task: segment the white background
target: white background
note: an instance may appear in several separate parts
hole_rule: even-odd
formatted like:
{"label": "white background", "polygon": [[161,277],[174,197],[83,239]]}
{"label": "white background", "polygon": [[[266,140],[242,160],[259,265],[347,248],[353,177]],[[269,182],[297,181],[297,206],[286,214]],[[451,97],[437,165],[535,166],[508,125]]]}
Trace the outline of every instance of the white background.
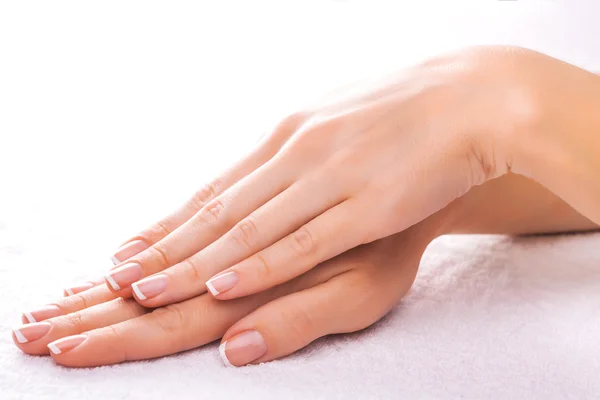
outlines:
{"label": "white background", "polygon": [[237,158],[280,118],[333,87],[365,75],[414,63],[439,53],[472,44],[507,43],[527,46],[592,69],[600,65],[598,16],[600,8],[594,0],[561,2],[552,0],[349,2],[341,1],[242,1],[238,2],[80,1],[0,2],[0,220],[22,227],[23,223],[41,225],[61,236],[60,247],[76,239],[78,244],[59,251],[108,251],[146,224],[168,212],[188,194]]}

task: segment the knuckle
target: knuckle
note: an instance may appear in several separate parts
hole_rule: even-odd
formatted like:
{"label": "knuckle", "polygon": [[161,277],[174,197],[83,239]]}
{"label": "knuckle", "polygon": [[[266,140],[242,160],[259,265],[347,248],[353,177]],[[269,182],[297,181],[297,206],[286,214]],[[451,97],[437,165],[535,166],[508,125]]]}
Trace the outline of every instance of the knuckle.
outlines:
{"label": "knuckle", "polygon": [[[391,310],[396,303],[395,296],[391,296],[390,293],[395,293],[395,291],[385,290],[375,291],[374,288],[381,287],[381,282],[374,278],[372,273],[365,271],[360,274],[355,274],[354,278],[348,281],[349,291],[353,295],[343,303],[347,306],[342,312],[348,315],[356,315],[359,317],[350,319],[346,318],[343,323],[345,332],[352,332],[367,328],[379,320]],[[369,310],[369,312],[361,312],[361,310]]]}
{"label": "knuckle", "polygon": [[210,201],[220,195],[222,191],[223,183],[221,178],[218,178],[207,184],[201,189],[194,194],[191,199],[192,204],[194,204],[197,209],[200,209],[206,205]]}
{"label": "knuckle", "polygon": [[184,326],[185,322],[185,318],[183,314],[179,305],[175,304],[155,309],[152,313],[154,320],[158,327],[166,333],[170,335],[181,332],[181,331]]}
{"label": "knuckle", "polygon": [[170,235],[171,231],[164,221],[161,220],[156,222],[154,228],[153,226],[152,230],[164,236]]}
{"label": "knuckle", "polygon": [[63,300],[62,304],[57,305],[61,310],[66,313],[81,310],[88,308],[88,301],[84,295],[79,293],[68,297]]}
{"label": "knuckle", "polygon": [[283,118],[279,124],[278,129],[294,130],[308,119],[309,113],[300,111],[296,112],[290,114]]}
{"label": "knuckle", "polygon": [[167,218],[156,222],[144,230],[132,239],[142,240],[147,243],[152,243],[161,238],[168,236],[172,231],[169,227]]}
{"label": "knuckle", "polygon": [[304,342],[307,338],[310,339],[311,333],[314,331],[315,323],[311,313],[301,304],[296,304],[295,306],[287,308],[285,311],[282,311],[284,320],[288,321],[289,334],[293,340]]}
{"label": "knuckle", "polygon": [[297,255],[301,255],[302,256],[314,253],[316,249],[315,240],[314,242],[313,236],[310,232],[308,228],[305,226],[294,232],[291,236],[291,247]]}
{"label": "knuckle", "polygon": [[330,136],[335,133],[336,133],[342,128],[344,123],[342,119],[338,118],[316,118],[307,123],[304,128],[305,128],[305,133],[309,136],[315,136],[322,139],[324,135]]}
{"label": "knuckle", "polygon": [[172,265],[169,255],[169,253],[165,246],[160,244],[158,244],[149,248],[149,250],[152,259],[156,260],[157,264],[163,269],[167,268]]}
{"label": "knuckle", "polygon": [[471,186],[479,185],[496,176],[497,174],[497,169],[496,164],[493,159],[483,150],[479,144],[469,140],[467,151],[467,158],[470,170],[469,185]]}
{"label": "knuckle", "polygon": [[122,341],[124,334],[114,325],[110,325],[103,328],[98,329],[98,334],[100,335],[107,336],[113,339],[109,341],[110,345],[104,350],[113,354],[118,354],[117,359],[121,362],[128,361],[135,358],[130,357],[126,346],[119,345]]}
{"label": "knuckle", "polygon": [[266,260],[260,253],[258,253],[254,255],[254,257],[257,262],[257,268],[256,272],[259,276],[264,277],[271,276],[272,274],[272,270],[271,266]]}
{"label": "knuckle", "polygon": [[250,217],[246,218],[234,226],[234,227],[231,231],[231,236],[235,242],[244,247],[250,249],[255,247],[258,242],[259,234],[256,224]]}
{"label": "knuckle", "polygon": [[223,214],[224,208],[223,202],[219,199],[214,199],[204,206],[201,210],[198,215],[199,220],[205,223],[214,223],[219,221],[223,219],[224,213]]}
{"label": "knuckle", "polygon": [[83,332],[87,330],[86,325],[80,312],[76,312],[66,315],[65,317],[68,325],[74,327],[77,332]]}
{"label": "knuckle", "polygon": [[299,129],[302,125],[308,118],[308,113],[304,112],[297,112],[289,115],[281,120],[273,132],[273,133],[268,136],[269,140],[273,142],[277,147],[281,147],[284,142],[290,137],[292,133]]}
{"label": "knuckle", "polygon": [[192,259],[185,259],[183,263],[184,270],[188,278],[188,281],[194,282],[198,282],[203,281],[201,270],[200,266]]}

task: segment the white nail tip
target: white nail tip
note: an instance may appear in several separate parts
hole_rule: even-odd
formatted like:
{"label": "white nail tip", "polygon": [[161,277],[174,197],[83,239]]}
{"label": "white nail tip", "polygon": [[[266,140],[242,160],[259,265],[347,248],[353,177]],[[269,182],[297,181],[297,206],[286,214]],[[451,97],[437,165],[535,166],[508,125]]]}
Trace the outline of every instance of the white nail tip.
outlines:
{"label": "white nail tip", "polygon": [[105,277],[106,279],[112,287],[113,289],[117,291],[121,289],[120,287],[114,279],[110,275],[106,275]]}
{"label": "white nail tip", "polygon": [[55,354],[61,354],[61,352],[60,348],[57,347],[54,343],[50,343],[49,345],[48,343],[48,348]]}
{"label": "white nail tip", "polygon": [[70,288],[66,288],[65,290],[66,292],[69,296],[73,296],[74,294],[74,293]]}
{"label": "white nail tip", "polygon": [[214,287],[211,282],[212,281],[207,281],[206,284],[207,287],[213,296],[215,296],[219,295],[220,292],[214,288]]}
{"label": "white nail tip", "polygon": [[121,260],[120,262],[115,256],[111,256],[110,258],[111,262],[115,265],[120,264]]}
{"label": "white nail tip", "polygon": [[219,347],[219,353],[225,366],[228,367],[234,367],[229,361],[226,355],[225,351],[226,343],[228,342],[223,342]]}
{"label": "white nail tip", "polygon": [[20,332],[20,330],[15,328],[13,331],[16,337],[18,342],[22,344],[23,343],[27,343],[28,341],[26,337]]}
{"label": "white nail tip", "polygon": [[24,314],[29,323],[35,323],[37,322],[30,312],[25,312]]}
{"label": "white nail tip", "polygon": [[135,294],[138,298],[139,300],[143,300],[142,301],[147,299],[146,297],[141,291],[138,287],[136,283],[134,283],[131,285]]}

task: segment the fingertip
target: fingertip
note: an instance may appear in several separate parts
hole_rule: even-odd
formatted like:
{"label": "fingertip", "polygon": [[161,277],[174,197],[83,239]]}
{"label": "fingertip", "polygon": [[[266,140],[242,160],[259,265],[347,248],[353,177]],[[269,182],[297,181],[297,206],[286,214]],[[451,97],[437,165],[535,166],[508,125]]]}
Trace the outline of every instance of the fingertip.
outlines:
{"label": "fingertip", "polygon": [[120,286],[114,279],[110,274],[108,274],[104,276],[104,277],[106,284],[111,291],[114,292],[121,290],[121,288]]}
{"label": "fingertip", "polygon": [[268,347],[265,340],[260,332],[256,330],[248,330],[240,333],[225,341],[219,347],[219,353],[223,362],[226,367],[238,367],[258,362],[268,353]]}
{"label": "fingertip", "polygon": [[147,249],[150,247],[148,243],[145,240],[135,239],[130,241],[123,244],[114,254],[109,257],[111,261],[115,266],[125,261]]}
{"label": "fingertip", "polygon": [[241,297],[239,294],[232,293],[232,289],[235,288],[239,280],[238,273],[235,271],[227,271],[219,274],[213,277],[206,282],[205,285],[210,292],[215,298],[219,298],[223,300],[232,298]]}
{"label": "fingertip", "polygon": [[22,318],[25,322],[26,323],[33,323],[37,322],[31,312],[25,312],[22,314]]}
{"label": "fingertip", "polygon": [[61,354],[62,351],[53,343],[49,343],[47,346],[51,353],[57,355],[57,354]]}
{"label": "fingertip", "polygon": [[71,286],[64,288],[63,293],[64,297],[68,297],[83,292],[106,282],[103,276],[102,278],[96,278],[92,280],[79,284]]}
{"label": "fingertip", "polygon": [[133,283],[131,286],[131,287],[133,291],[134,297],[138,302],[147,300],[147,297],[142,293],[137,284],[138,283]]}
{"label": "fingertip", "polygon": [[85,351],[82,352],[77,350],[84,350],[82,344],[85,343],[88,338],[88,334],[78,334],[75,335],[64,337],[49,343],[46,346],[50,355],[57,364],[72,367],[78,367],[87,366],[86,364],[92,361],[85,358]]}
{"label": "fingertip", "polygon": [[232,365],[228,359],[225,351],[227,342],[226,341],[222,343],[219,346],[218,350],[223,363],[224,363],[225,367],[234,367],[236,366]]}
{"label": "fingertip", "polygon": [[142,279],[131,284],[131,291],[134,298],[138,303],[145,307],[153,307],[171,303],[171,301],[167,300],[170,296],[166,290],[169,284],[169,277],[165,274],[156,274]]}
{"label": "fingertip", "polygon": [[17,345],[27,343],[27,339],[25,337],[18,328],[13,328],[12,332],[13,340]]}
{"label": "fingertip", "polygon": [[50,323],[46,322],[42,322],[38,323],[34,323],[12,328],[12,339],[16,346],[24,353],[32,355],[43,355],[48,353],[44,341],[47,337],[52,327]]}
{"label": "fingertip", "polygon": [[220,292],[215,288],[211,281],[207,281],[205,284],[207,288],[212,295],[214,297],[215,297],[219,296]]}

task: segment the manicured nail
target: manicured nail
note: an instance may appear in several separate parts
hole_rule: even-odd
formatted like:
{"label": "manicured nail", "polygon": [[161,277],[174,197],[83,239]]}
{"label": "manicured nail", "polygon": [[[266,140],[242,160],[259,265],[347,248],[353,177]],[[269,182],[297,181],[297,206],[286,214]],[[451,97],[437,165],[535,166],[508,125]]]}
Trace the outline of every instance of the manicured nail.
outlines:
{"label": "manicured nail", "polygon": [[215,276],[205,283],[207,287],[214,297],[233,288],[237,284],[238,280],[237,273],[233,272],[228,272],[223,274]]}
{"label": "manicured nail", "polygon": [[75,336],[70,336],[62,338],[48,344],[48,348],[55,354],[59,354],[64,353],[73,349],[78,346],[86,339],[86,335],[73,335]]}
{"label": "manicured nail", "polygon": [[34,341],[39,339],[46,335],[49,331],[51,327],[51,324],[46,322],[42,322],[38,323],[27,324],[22,326],[18,328],[14,328],[13,332],[19,343],[25,343]]}
{"label": "manicured nail", "polygon": [[168,281],[168,276],[163,274],[152,276],[134,283],[131,285],[133,290],[135,294],[139,300],[145,300],[149,298],[152,298],[163,292],[166,289]]}
{"label": "manicured nail", "polygon": [[222,343],[219,347],[219,352],[224,363],[227,367],[236,366],[242,366],[250,363],[262,357],[267,351],[267,347],[261,334],[257,331],[251,330],[242,333]]}
{"label": "manicured nail", "polygon": [[116,265],[136,255],[149,247],[144,241],[140,240],[135,240],[128,243],[119,248],[110,258],[112,262]]}
{"label": "manicured nail", "polygon": [[105,276],[106,280],[114,290],[119,290],[126,287],[142,278],[143,274],[142,269],[140,265],[136,263],[128,263],[118,268],[111,270],[109,274]]}
{"label": "manicured nail", "polygon": [[64,295],[67,296],[71,296],[77,293],[79,293],[89,289],[93,287],[95,285],[92,283],[87,282],[83,284],[71,287],[64,289]]}
{"label": "manicured nail", "polygon": [[28,312],[24,312],[23,314],[29,323],[33,323],[37,322],[56,317],[57,316],[62,315],[62,313],[58,307],[54,305],[48,305]]}

